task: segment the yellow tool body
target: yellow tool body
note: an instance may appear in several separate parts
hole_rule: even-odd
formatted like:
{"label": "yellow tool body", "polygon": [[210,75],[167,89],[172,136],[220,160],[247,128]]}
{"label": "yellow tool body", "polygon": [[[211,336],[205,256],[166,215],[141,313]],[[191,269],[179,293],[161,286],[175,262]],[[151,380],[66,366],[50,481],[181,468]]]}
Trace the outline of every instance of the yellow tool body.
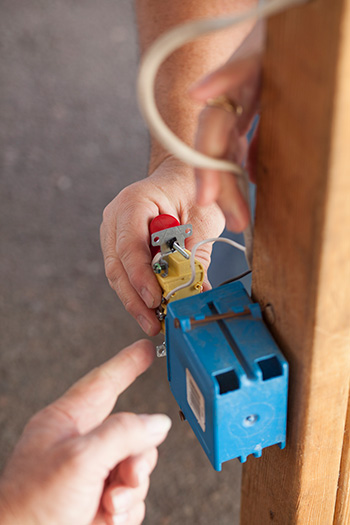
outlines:
{"label": "yellow tool body", "polygon": [[[156,277],[163,291],[163,296],[164,298],[174,289],[179,286],[184,284],[190,280],[192,273],[191,271],[190,260],[185,258],[179,253],[175,251],[167,256],[168,268],[168,272],[167,277],[157,273]],[[199,261],[195,260],[195,280],[191,285],[178,291],[171,296],[168,301],[169,302],[198,294],[202,291],[202,286],[205,275],[204,269],[202,265]],[[166,301],[162,304],[164,316],[166,314]],[[165,330],[165,323],[163,319],[161,322],[163,334]],[[185,251],[190,255],[190,251],[186,250]]]}

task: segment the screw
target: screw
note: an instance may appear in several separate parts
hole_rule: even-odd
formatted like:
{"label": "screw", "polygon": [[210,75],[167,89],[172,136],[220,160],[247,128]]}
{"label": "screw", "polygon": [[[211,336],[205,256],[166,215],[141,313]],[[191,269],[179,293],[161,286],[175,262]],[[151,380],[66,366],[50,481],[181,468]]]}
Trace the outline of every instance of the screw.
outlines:
{"label": "screw", "polygon": [[243,424],[245,427],[249,427],[252,426],[258,421],[259,417],[259,416],[255,414],[251,414],[244,419]]}
{"label": "screw", "polygon": [[156,354],[158,358],[161,358],[166,356],[166,347],[165,342],[160,345],[156,346]]}
{"label": "screw", "polygon": [[184,421],[186,421],[186,418],[183,412],[180,410],[179,413],[180,420],[183,422]]}
{"label": "screw", "polygon": [[153,269],[156,274],[160,274],[162,272],[162,268],[160,264],[159,263],[155,263],[153,266]]}
{"label": "screw", "polygon": [[272,305],[273,304],[268,303],[263,310],[265,319],[267,320],[265,321],[271,325],[273,325],[274,324],[276,319],[274,309]]}

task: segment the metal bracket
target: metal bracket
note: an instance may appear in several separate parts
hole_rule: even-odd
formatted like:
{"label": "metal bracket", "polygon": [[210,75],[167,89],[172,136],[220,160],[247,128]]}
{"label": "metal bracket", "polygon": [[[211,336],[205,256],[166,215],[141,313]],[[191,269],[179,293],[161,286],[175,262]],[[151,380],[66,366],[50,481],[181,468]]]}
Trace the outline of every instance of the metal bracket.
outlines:
{"label": "metal bracket", "polygon": [[182,225],[167,229],[156,232],[151,235],[151,240],[152,246],[160,246],[162,255],[167,255],[175,250],[179,251],[185,258],[186,251],[180,250],[185,248],[185,239],[192,235],[192,227],[191,223],[186,225]]}
{"label": "metal bracket", "polygon": [[164,341],[161,345],[157,345],[156,348],[156,353],[158,358],[166,357],[166,345]]}

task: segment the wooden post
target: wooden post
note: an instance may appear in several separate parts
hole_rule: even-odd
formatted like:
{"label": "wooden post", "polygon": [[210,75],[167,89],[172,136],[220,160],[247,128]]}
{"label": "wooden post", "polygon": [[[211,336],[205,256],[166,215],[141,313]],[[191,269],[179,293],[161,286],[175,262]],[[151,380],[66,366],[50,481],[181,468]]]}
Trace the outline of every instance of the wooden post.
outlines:
{"label": "wooden post", "polygon": [[349,511],[349,434],[344,438],[349,391],[350,361],[350,0],[313,0],[308,4],[275,17],[268,22],[266,59],[264,69],[257,205],[253,270],[253,294],[263,307],[271,303],[274,313],[274,321],[270,328],[290,364],[290,387],[287,446],[283,452],[276,447],[264,450],[262,459],[249,458],[243,472],[241,518],[241,525],[288,524],[350,524]]}
{"label": "wooden post", "polygon": [[343,444],[343,449],[339,479],[338,484],[338,489],[334,524],[350,524],[350,404],[349,402],[346,424],[346,429]]}

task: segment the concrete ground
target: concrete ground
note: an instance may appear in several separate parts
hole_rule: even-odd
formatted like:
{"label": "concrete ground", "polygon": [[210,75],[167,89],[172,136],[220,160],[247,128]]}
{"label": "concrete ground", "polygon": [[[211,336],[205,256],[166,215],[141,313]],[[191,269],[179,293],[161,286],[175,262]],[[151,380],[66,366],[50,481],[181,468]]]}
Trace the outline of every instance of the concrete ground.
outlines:
{"label": "concrete ground", "polygon": [[[1,203],[0,246],[1,325],[0,386],[0,461],[3,465],[26,421],[33,413],[57,397],[76,379],[93,367],[143,335],[109,287],[105,278],[99,243],[99,226],[103,208],[124,186],[146,175],[148,144],[147,132],[138,112],[135,97],[135,82],[137,67],[137,43],[131,2],[106,0],[2,0],[0,23],[1,63],[0,106]],[[238,523],[240,480],[240,464],[236,461],[229,462],[219,474],[213,470],[187,423],[180,423],[177,406],[169,391],[164,360],[159,360],[120,400],[119,409],[140,412],[165,412],[173,418],[173,427],[165,444],[161,447],[158,467],[152,477],[152,484],[148,498],[146,524],[159,525],[225,525]]]}

